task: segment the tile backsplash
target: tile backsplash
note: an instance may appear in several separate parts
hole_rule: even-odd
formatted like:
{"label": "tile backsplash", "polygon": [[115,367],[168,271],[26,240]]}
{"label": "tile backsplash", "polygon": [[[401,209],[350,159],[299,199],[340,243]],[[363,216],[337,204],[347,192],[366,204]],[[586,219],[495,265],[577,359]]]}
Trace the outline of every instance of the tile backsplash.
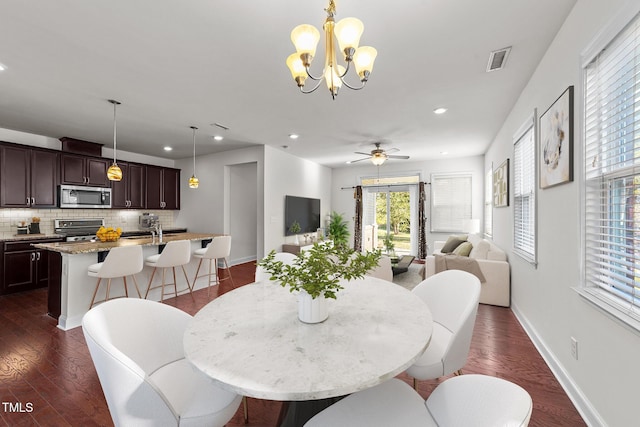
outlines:
{"label": "tile backsplash", "polygon": [[134,231],[139,229],[138,224],[138,219],[141,214],[147,212],[158,215],[161,225],[165,228],[170,228],[174,226],[174,211],[154,210],[140,210],[98,209],[0,209],[0,233],[11,233],[16,234],[17,227],[21,221],[25,221],[27,224],[31,223],[33,217],[40,217],[40,230],[42,234],[54,234],[54,220],[59,219],[90,218],[105,218],[105,226],[120,227],[124,231]]}

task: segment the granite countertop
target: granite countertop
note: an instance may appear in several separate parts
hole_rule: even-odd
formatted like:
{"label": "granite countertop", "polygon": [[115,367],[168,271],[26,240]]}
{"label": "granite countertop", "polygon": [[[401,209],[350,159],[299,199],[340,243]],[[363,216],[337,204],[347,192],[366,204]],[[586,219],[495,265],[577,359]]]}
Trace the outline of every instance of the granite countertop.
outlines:
{"label": "granite countertop", "polygon": [[0,242],[11,241],[38,240],[36,239],[50,239],[63,238],[64,236],[56,234],[22,234],[18,235],[12,232],[0,232]]}
{"label": "granite countertop", "polygon": [[163,242],[158,242],[157,238],[153,241],[151,237],[121,237],[118,241],[112,242],[71,242],[45,243],[33,244],[34,247],[67,254],[80,254],[107,251],[115,247],[136,245],[149,246],[158,246],[171,241],[184,240],[200,240],[211,239],[222,234],[208,233],[190,233],[174,233],[163,234]]}

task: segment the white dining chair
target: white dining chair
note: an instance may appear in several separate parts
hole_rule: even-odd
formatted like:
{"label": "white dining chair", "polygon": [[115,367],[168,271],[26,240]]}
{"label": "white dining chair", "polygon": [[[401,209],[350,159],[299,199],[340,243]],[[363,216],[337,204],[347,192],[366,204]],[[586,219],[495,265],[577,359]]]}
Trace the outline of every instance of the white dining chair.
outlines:
{"label": "white dining chair", "polygon": [[407,374],[414,378],[414,387],[417,387],[417,380],[433,379],[454,373],[461,374],[469,353],[480,295],[480,280],[472,274],[461,270],[447,270],[429,277],[414,288],[412,292],[424,300],[431,312],[433,319],[433,331],[430,343],[423,355],[411,366],[406,370]]}
{"label": "white dining chair", "polygon": [[[212,283],[211,278],[215,275],[215,284],[219,285],[222,280],[230,279],[233,287],[235,287],[229,266],[227,262],[227,258],[230,254],[232,237],[228,235],[214,237],[207,247],[199,249],[193,252],[194,258],[198,258],[199,260],[198,266],[193,281],[193,288],[195,288],[196,280],[200,277],[208,277],[207,291],[209,295],[209,289]],[[227,277],[220,279],[218,272],[218,260],[222,259],[227,271]],[[209,267],[208,274],[198,275],[200,270],[203,259],[209,260]]]}
{"label": "white dining chair", "polygon": [[[286,264],[292,264],[297,257],[297,255],[287,252],[279,252],[275,254],[274,258],[276,261],[280,261]],[[257,283],[263,281],[268,281],[270,278],[270,274],[264,270],[264,268],[258,265],[256,268],[255,277],[255,282]]]}
{"label": "white dining chair", "polygon": [[[139,299],[141,295],[136,279],[135,275],[143,270],[143,257],[142,246],[136,245],[132,246],[114,247],[108,253],[104,261],[90,265],[87,270],[88,276],[97,278],[96,286],[90,303],[89,308],[93,307],[97,303],[111,299],[110,291],[112,279],[122,277],[125,297],[128,297],[128,291],[127,276],[131,276],[133,280]],[[107,279],[107,284],[105,292],[105,299],[96,302],[96,297],[103,279]]]}
{"label": "white dining chair", "polygon": [[491,427],[502,426],[525,427],[529,424],[532,412],[532,400],[528,392],[518,385],[500,378],[483,375],[470,374],[447,379],[436,387],[426,401],[404,381],[394,378],[371,388],[354,393],[325,409],[310,419],[303,427],[380,427],[399,426],[422,427]]}
{"label": "white dining chair", "polygon": [[196,369],[184,358],[183,337],[186,327],[193,317],[174,307],[150,300],[121,298],[106,302],[95,307],[86,313],[82,321],[82,329],[115,426],[224,426],[235,414],[243,397],[218,387],[206,376]]}
{"label": "white dining chair", "polygon": [[393,272],[392,267],[391,260],[387,255],[382,255],[378,261],[378,265],[371,270],[366,274],[369,276],[375,277],[392,282],[393,280]]}

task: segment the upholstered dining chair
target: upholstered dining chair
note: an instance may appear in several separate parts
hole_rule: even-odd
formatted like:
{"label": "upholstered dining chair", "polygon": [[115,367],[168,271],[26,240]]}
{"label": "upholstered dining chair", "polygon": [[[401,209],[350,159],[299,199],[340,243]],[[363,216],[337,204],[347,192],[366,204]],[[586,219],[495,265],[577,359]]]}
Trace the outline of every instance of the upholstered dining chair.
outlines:
{"label": "upholstered dining chair", "polygon": [[392,267],[391,260],[387,255],[382,255],[379,260],[378,266],[369,271],[366,275],[386,280],[392,283],[393,279],[393,272]]}
{"label": "upholstered dining chair", "polygon": [[317,414],[306,423],[303,427],[377,427],[400,426],[423,427],[490,427],[503,426],[524,427],[529,424],[532,411],[532,400],[528,392],[516,384],[499,378],[483,375],[470,374],[447,379],[436,387],[426,401],[404,381],[394,378],[374,387],[350,395]]}
{"label": "upholstered dining chair", "polygon": [[417,380],[433,379],[454,373],[461,374],[469,353],[478,306],[481,286],[479,279],[471,273],[459,270],[447,270],[429,277],[418,285],[411,291],[423,299],[431,311],[433,319],[433,331],[430,343],[423,355],[411,366],[406,371],[408,375],[414,378],[414,389],[417,385]]}
{"label": "upholstered dining chair", "polygon": [[[143,261],[143,257],[142,246],[136,245],[131,246],[113,247],[108,253],[104,261],[90,265],[87,270],[88,276],[98,278],[89,308],[93,307],[97,303],[111,299],[110,292],[112,278],[122,277],[125,296],[128,297],[128,291],[127,276],[131,276],[133,280],[139,299],[141,296],[136,279],[135,274],[141,272],[144,266]],[[107,279],[107,283],[104,300],[96,301],[96,297],[102,281],[102,279]]]}
{"label": "upholstered dining chair", "polygon": [[[229,266],[227,262],[227,258],[230,254],[232,237],[228,235],[214,237],[207,247],[199,249],[193,252],[194,258],[198,258],[199,262],[193,282],[193,288],[195,288],[196,280],[200,277],[208,277],[207,291],[209,294],[209,290],[211,283],[211,277],[215,274],[215,284],[219,285],[221,280],[231,279],[232,287],[235,287]],[[222,259],[227,270],[227,277],[220,279],[218,272],[218,259]],[[203,259],[209,259],[209,267],[208,274],[198,275],[199,274]]]}
{"label": "upholstered dining chair", "polygon": [[[298,257],[294,254],[286,252],[280,252],[275,254],[274,260],[281,261],[285,264],[292,264],[294,260]],[[256,268],[255,279],[254,279],[256,283],[263,281],[268,281],[270,277],[269,273],[266,272],[259,264]]]}
{"label": "upholstered dining chair", "polygon": [[109,301],[95,307],[86,313],[82,321],[82,329],[105,396],[115,426],[223,426],[234,416],[243,397],[218,387],[206,376],[196,369],[185,359],[183,347],[183,335],[191,316],[177,308],[150,300],[121,298]]}

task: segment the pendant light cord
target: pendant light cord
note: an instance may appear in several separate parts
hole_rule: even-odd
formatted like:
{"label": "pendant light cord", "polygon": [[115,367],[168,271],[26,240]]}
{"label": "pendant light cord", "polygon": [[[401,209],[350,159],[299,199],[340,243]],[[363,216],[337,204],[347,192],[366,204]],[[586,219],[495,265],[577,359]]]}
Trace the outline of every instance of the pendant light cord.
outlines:
{"label": "pendant light cord", "polygon": [[116,134],[117,130],[116,119],[116,111],[117,105],[120,105],[121,103],[115,100],[108,100],[109,102],[113,104],[114,113],[113,118],[114,116],[113,123],[113,156],[114,158],[113,163],[116,164],[117,139]]}
{"label": "pendant light cord", "polygon": [[196,162],[195,158],[196,154],[196,146],[195,137],[196,131],[198,128],[194,126],[191,126],[191,127],[193,131],[193,176],[195,176],[195,172],[196,166],[195,168]]}

